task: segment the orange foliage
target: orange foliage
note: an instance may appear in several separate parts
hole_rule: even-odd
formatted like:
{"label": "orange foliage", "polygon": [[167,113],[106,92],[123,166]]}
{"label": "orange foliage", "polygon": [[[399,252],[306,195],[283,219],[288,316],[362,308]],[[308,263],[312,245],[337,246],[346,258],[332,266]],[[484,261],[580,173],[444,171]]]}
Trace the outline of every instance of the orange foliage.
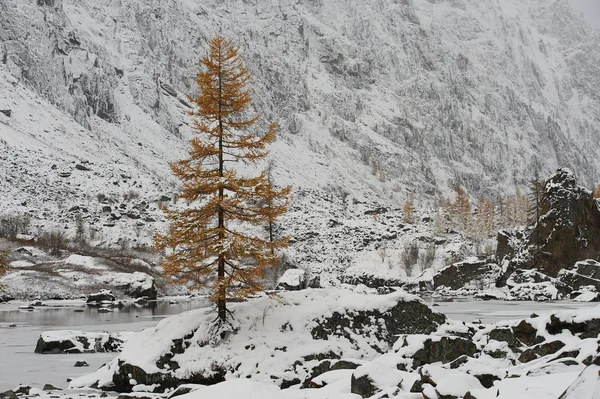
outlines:
{"label": "orange foliage", "polygon": [[414,223],[414,209],[413,202],[412,198],[410,199],[405,201],[405,202],[402,209],[403,215],[403,221],[410,224]]}
{"label": "orange foliage", "polygon": [[156,234],[154,245],[156,250],[168,250],[162,263],[164,275],[179,283],[212,290],[211,300],[217,304],[218,318],[223,323],[226,319],[226,302],[228,298],[245,298],[263,290],[260,281],[265,269],[277,262],[276,250],[287,246],[287,238],[267,239],[247,233],[245,226],[258,226],[273,222],[276,218],[286,212],[290,187],[279,190],[275,188],[265,172],[253,177],[241,176],[230,165],[235,162],[254,163],[268,155],[267,145],[274,142],[277,126],[272,123],[264,136],[247,130],[258,120],[259,115],[243,118],[251,99],[246,85],[252,76],[240,59],[239,50],[230,41],[218,36],[211,40],[209,54],[199,61],[203,69],[196,75],[200,95],[189,99],[198,107],[192,113],[196,136],[191,142],[189,157],[171,164],[172,172],[183,182],[183,191],[178,195],[192,205],[184,210],[164,210],[170,224],[168,234]]}
{"label": "orange foliage", "polygon": [[4,275],[8,266],[8,262],[6,258],[7,254],[6,252],[1,252],[0,250],[0,276]]}
{"label": "orange foliage", "polygon": [[600,184],[599,184],[594,194],[594,198],[596,199],[600,199]]}

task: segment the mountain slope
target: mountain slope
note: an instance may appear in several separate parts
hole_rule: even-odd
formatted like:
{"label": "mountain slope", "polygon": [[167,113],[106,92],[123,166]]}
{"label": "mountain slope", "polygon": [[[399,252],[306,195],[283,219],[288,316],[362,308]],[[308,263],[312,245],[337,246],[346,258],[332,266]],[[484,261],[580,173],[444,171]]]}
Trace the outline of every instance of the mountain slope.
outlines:
{"label": "mountain slope", "polygon": [[[185,94],[194,92],[198,58],[205,54],[208,38],[220,33],[238,42],[255,77],[252,86],[255,109],[263,114],[263,121],[278,121],[282,132],[272,151],[279,183],[396,204],[413,192],[424,199],[451,192],[452,185],[463,184],[472,195],[497,195],[523,186],[538,164],[543,175],[559,166],[569,166],[587,186],[598,179],[600,164],[596,152],[600,142],[600,78],[596,70],[600,55],[599,39],[570,9],[567,1],[475,0],[270,1],[120,0],[4,0],[0,5],[0,81],[5,95],[0,101],[0,107],[13,109],[12,117],[0,116],[0,137],[11,158],[19,160],[20,172],[6,157],[1,172],[13,176],[3,189],[11,194],[0,199],[0,210],[25,202],[39,206],[53,197],[28,192],[27,186],[42,182],[52,192],[62,180],[37,173],[56,163],[58,169],[68,168],[76,157],[98,165],[107,175],[87,174],[88,181],[72,177],[72,192],[87,198],[105,190],[121,195],[134,186],[150,199],[175,190],[166,162],[183,156],[190,133]],[[111,176],[132,176],[130,183],[116,185]],[[57,106],[51,108],[40,96]]]}

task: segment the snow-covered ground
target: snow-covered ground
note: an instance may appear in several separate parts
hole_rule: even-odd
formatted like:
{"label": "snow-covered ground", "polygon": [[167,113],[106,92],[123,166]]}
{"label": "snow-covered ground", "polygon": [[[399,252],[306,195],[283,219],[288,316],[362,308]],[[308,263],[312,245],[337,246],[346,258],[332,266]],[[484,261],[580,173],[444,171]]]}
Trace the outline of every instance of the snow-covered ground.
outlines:
{"label": "snow-covered ground", "polygon": [[[53,311],[49,308],[26,314],[34,326],[21,320],[13,313],[16,304],[0,306],[0,325],[0,372],[0,390],[15,388],[15,380],[40,389],[46,382],[62,388],[66,386],[66,379],[93,372],[96,367],[115,356],[106,354],[44,355],[33,354],[35,342],[42,331],[68,328],[71,323],[65,323],[64,315],[73,314],[72,308],[58,309],[64,317],[56,319],[43,315]],[[437,392],[454,393],[459,396],[471,388],[483,398],[495,398],[498,390],[502,399],[556,399],[577,377],[582,368],[563,365],[559,362],[533,361],[513,367],[509,358],[495,360],[484,354],[466,366],[460,366],[458,371],[433,365],[424,366],[422,373],[431,374],[431,379],[438,383]],[[224,383],[201,389],[187,396],[192,399],[208,395],[225,399],[236,398],[241,389],[252,389],[260,398],[311,399],[353,399],[359,397],[350,393],[350,377],[360,377],[359,370],[375,380],[377,386],[401,398],[421,398],[405,391],[419,378],[414,374],[397,370],[395,364],[403,361],[402,353],[412,354],[425,338],[417,335],[409,339],[409,345],[397,343],[392,351],[380,357],[353,360],[364,365],[358,370],[339,370],[326,373],[313,380],[317,385],[327,383],[325,387],[317,389],[290,389],[282,390],[258,375],[252,380],[231,379]],[[561,302],[552,304],[544,303],[521,302],[515,305],[504,302],[469,301],[435,302],[435,310],[441,311],[458,320],[481,320],[485,323],[495,323],[503,319],[526,319],[538,329],[549,319],[544,315],[551,311],[568,322],[578,322],[590,317],[600,317],[600,309],[596,305]],[[135,331],[155,325],[163,316],[156,313],[154,317],[147,312],[138,314],[129,311],[130,315],[114,313],[101,316],[106,318],[91,321],[92,314],[88,316],[88,324],[82,328],[89,331]],[[494,367],[505,368],[521,377],[498,381],[494,389],[484,390],[477,379],[469,377],[469,372],[488,372],[495,375]],[[76,389],[63,392],[42,393],[35,390],[29,394],[39,393],[43,399],[53,395],[75,398],[82,394],[98,395],[98,391],[82,391]],[[567,345],[563,350],[572,350],[578,340],[567,332],[559,335],[547,335],[547,340],[563,340]],[[483,350],[486,354],[507,350],[503,343],[491,340]],[[583,307],[588,309],[571,319],[564,317],[573,312],[564,310]],[[81,369],[72,367],[76,360],[86,360],[91,367]],[[594,352],[596,348],[586,344],[578,358]],[[456,333],[467,327],[450,323],[448,328]],[[478,342],[489,332],[489,326],[479,335],[472,339]],[[513,322],[499,322],[497,328],[517,324]],[[253,333],[253,343],[259,345],[260,337]],[[403,388],[401,392],[394,391],[391,387],[397,384]],[[11,320],[17,321],[17,327],[7,327]],[[174,334],[178,327],[172,325],[168,330]],[[540,314],[539,318],[527,319],[533,313]],[[366,298],[359,307],[369,307]],[[280,316],[267,313],[266,318]],[[393,361],[395,371],[388,369]],[[345,306],[346,298],[338,306]],[[72,306],[82,306],[73,301]],[[143,341],[133,346],[145,345]],[[297,350],[288,346],[290,352]],[[318,312],[318,306],[312,309]]]}

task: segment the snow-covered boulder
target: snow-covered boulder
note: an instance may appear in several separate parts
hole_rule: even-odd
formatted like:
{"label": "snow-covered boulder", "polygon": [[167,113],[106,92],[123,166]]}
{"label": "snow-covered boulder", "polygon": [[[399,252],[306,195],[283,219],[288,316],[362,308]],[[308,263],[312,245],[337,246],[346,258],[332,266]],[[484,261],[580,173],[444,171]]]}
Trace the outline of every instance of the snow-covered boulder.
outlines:
{"label": "snow-covered boulder", "polygon": [[[593,364],[584,369],[581,373],[575,380],[559,398],[560,399],[600,399],[600,364]],[[600,358],[598,362],[600,363]]]}
{"label": "snow-covered boulder", "polygon": [[518,284],[512,287],[509,292],[509,299],[513,300],[532,301],[544,301],[555,300],[559,298],[559,292],[555,285],[551,282],[547,281],[548,282]]}
{"label": "snow-covered boulder", "polygon": [[156,385],[159,391],[185,383],[213,384],[234,377],[257,379],[287,387],[293,382],[299,383],[311,375],[312,368],[324,359],[354,358],[371,359],[390,349],[399,334],[428,334],[436,330],[446,319],[444,315],[434,312],[419,298],[400,291],[385,295],[364,295],[339,289],[309,290],[282,292],[278,299],[265,297],[229,305],[239,326],[237,332],[217,344],[210,332],[215,315],[206,309],[193,310],[161,321],[156,327],[145,330],[128,343],[118,357],[95,373],[72,381],[72,387],[95,385],[121,391],[131,391],[136,384]]}
{"label": "snow-covered boulder", "polygon": [[101,291],[94,293],[89,294],[86,300],[86,303],[91,304],[99,304],[102,302],[111,302],[116,300],[116,298],[112,293],[110,290],[101,290]]}
{"label": "snow-covered boulder", "polygon": [[470,258],[464,261],[456,263],[441,270],[434,275],[433,279],[434,289],[443,286],[455,290],[462,288],[469,284],[475,288],[486,287],[493,284],[500,273],[500,269],[498,265],[485,259]]}
{"label": "snow-covered boulder", "polygon": [[583,287],[592,286],[598,291],[600,291],[600,262],[590,259],[578,262],[577,261],[572,269],[564,270],[561,271],[558,276],[558,280],[567,286],[574,290],[578,290]]}
{"label": "snow-covered boulder", "polygon": [[288,290],[292,291],[299,290],[305,288],[306,282],[306,274],[305,270],[301,269],[287,269],[284,273],[278,280],[277,285],[277,290]]}
{"label": "snow-covered boulder", "polygon": [[99,333],[93,333],[81,331],[66,330],[64,331],[52,331],[42,333],[36,345],[35,353],[48,354],[69,353],[67,354],[82,353],[107,352],[120,352],[124,343],[136,333],[125,332],[123,333],[111,333],[107,332]]}

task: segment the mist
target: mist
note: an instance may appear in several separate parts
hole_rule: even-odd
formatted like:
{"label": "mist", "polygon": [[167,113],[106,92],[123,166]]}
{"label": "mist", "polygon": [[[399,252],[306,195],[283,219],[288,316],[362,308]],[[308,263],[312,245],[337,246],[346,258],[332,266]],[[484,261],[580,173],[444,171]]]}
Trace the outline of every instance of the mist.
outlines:
{"label": "mist", "polygon": [[600,1],[596,0],[569,0],[571,4],[575,7],[575,9],[583,13],[585,19],[596,29],[600,29]]}

